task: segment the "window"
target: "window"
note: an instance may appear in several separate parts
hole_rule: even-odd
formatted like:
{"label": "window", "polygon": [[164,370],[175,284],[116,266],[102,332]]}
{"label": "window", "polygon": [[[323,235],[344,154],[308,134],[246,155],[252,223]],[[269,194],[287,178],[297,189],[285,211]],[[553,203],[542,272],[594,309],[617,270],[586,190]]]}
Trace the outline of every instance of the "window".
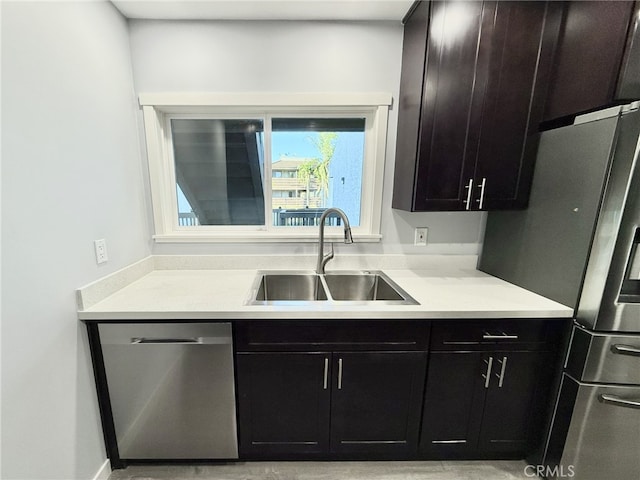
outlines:
{"label": "window", "polygon": [[[139,96],[144,113],[156,241],[312,241],[316,239],[319,218],[328,207],[338,207],[345,211],[350,221],[354,238],[361,241],[379,241],[383,173],[388,109],[392,97],[382,94],[310,94],[288,95],[148,94]],[[327,219],[327,237],[342,238],[338,216]]]}

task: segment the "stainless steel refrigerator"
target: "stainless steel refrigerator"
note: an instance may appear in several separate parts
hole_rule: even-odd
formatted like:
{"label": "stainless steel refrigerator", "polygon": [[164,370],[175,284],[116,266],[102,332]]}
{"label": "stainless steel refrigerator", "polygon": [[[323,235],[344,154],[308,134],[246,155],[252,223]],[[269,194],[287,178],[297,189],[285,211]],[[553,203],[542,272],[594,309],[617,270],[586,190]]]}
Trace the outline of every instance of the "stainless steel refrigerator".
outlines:
{"label": "stainless steel refrigerator", "polygon": [[628,105],[611,108],[576,117],[574,125],[542,132],[528,210],[513,212],[492,212],[488,214],[485,238],[479,269],[574,308],[575,320],[542,460],[551,476],[581,479],[640,480],[640,110],[640,101]]}

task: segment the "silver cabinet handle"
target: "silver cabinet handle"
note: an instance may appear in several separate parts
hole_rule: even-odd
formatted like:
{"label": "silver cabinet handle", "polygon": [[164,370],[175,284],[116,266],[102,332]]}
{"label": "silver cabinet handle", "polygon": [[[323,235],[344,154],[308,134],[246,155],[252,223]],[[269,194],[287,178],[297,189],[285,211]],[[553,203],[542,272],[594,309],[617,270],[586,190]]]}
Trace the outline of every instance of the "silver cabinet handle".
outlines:
{"label": "silver cabinet handle", "polygon": [[340,358],[338,361],[338,383],[337,385],[338,389],[342,389],[342,384],[343,364],[343,360]]}
{"label": "silver cabinet handle", "polygon": [[328,387],[328,366],[329,362],[328,358],[325,358],[324,361],[324,367],[323,384],[323,388],[325,391]]}
{"label": "silver cabinet handle", "polygon": [[464,188],[468,189],[466,202],[464,202],[466,205],[465,209],[470,211],[471,203],[472,189],[473,183],[473,179],[470,179],[468,185]]}
{"label": "silver cabinet handle", "polygon": [[485,374],[482,375],[483,378],[485,378],[485,388],[489,388],[491,369],[492,371],[493,357],[489,357],[487,361],[486,358],[484,361],[487,365],[487,369]]}
{"label": "silver cabinet handle", "polygon": [[199,344],[203,343],[203,339],[194,337],[190,338],[164,338],[142,337],[133,337],[130,342],[132,344]]}
{"label": "silver cabinet handle", "polygon": [[631,400],[627,400],[614,395],[605,394],[601,394],[599,398],[604,403],[625,407],[629,408],[640,409],[640,401]]}
{"label": "silver cabinet handle", "polygon": [[501,359],[503,360],[499,360],[497,361],[501,363],[501,369],[500,374],[496,374],[499,380],[498,387],[502,388],[503,384],[507,361],[507,357],[506,356]]}
{"label": "silver cabinet handle", "polygon": [[615,344],[611,346],[611,351],[615,354],[620,354],[625,355],[636,356],[640,357],[640,348],[632,346],[619,344]]}
{"label": "silver cabinet handle", "polygon": [[495,340],[515,340],[519,338],[518,335],[510,335],[506,333],[503,332],[502,331],[500,335],[494,335],[487,332],[485,332],[482,338],[486,340],[486,339]]}
{"label": "silver cabinet handle", "polygon": [[481,209],[483,208],[483,204],[485,192],[486,178],[483,178],[480,186],[481,190],[479,202],[479,207],[477,208]]}

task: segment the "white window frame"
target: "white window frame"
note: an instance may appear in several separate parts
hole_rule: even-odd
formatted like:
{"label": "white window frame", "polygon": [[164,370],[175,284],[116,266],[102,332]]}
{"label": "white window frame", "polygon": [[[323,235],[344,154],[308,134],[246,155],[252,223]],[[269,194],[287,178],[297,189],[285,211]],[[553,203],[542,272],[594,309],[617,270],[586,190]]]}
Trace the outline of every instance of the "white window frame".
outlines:
{"label": "white window frame", "polygon": [[[360,225],[352,228],[353,239],[358,242],[377,242],[381,240],[380,228],[388,116],[392,98],[390,93],[361,93],[327,94],[319,93],[297,94],[260,93],[246,94],[184,93],[149,93],[138,95],[143,112],[155,232],[153,237],[156,242],[312,242],[318,239],[318,227],[271,226],[271,168],[270,121],[265,121],[264,142],[264,171],[265,225],[253,226],[216,225],[178,226],[175,168],[171,143],[170,122],[171,118],[231,118],[256,119],[308,117],[365,117],[365,137],[362,182]],[[343,240],[342,227],[327,227],[325,237],[333,242]]]}

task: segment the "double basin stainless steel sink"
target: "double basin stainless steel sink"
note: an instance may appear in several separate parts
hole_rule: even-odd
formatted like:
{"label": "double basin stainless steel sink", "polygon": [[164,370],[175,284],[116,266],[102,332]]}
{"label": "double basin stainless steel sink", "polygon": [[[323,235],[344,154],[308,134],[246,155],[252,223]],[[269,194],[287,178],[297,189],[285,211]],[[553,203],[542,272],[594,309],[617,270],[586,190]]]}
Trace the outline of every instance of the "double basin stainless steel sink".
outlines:
{"label": "double basin stainless steel sink", "polygon": [[373,303],[377,304],[406,305],[415,305],[419,303],[381,271],[339,271],[321,274],[305,271],[259,271],[252,286],[246,305],[307,305],[324,303],[338,303],[346,305],[356,305]]}
{"label": "double basin stainless steel sink", "polygon": [[344,242],[348,244],[353,242],[349,220],[342,210],[333,207],[325,210],[319,220],[318,258],[316,271],[259,271],[244,305],[279,305],[316,306],[332,304],[349,305],[415,305],[419,303],[381,271],[338,271],[325,273],[325,265],[334,257],[333,244],[329,253],[324,255],[324,228],[325,220],[329,214],[336,214],[342,219],[344,227]]}

